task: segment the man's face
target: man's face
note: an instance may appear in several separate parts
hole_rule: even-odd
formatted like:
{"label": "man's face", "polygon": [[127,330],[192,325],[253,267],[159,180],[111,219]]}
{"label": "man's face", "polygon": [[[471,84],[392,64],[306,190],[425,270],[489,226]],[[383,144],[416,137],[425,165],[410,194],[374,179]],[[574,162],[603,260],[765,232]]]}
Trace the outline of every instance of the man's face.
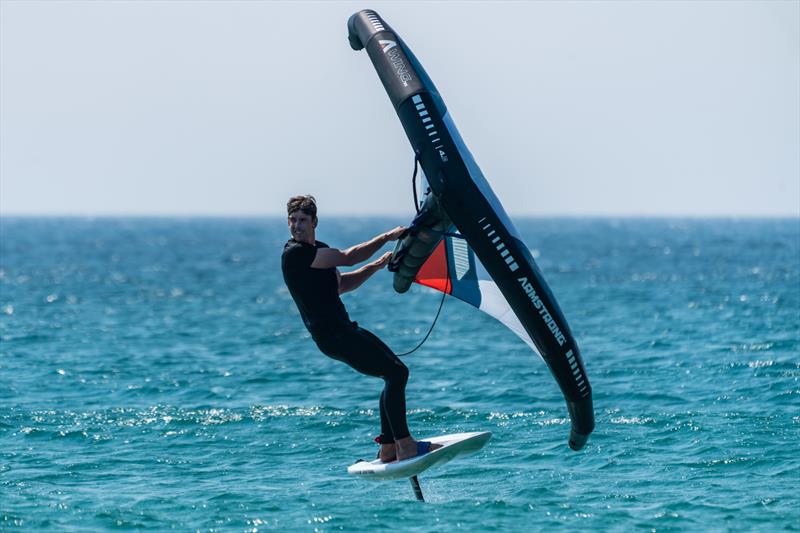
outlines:
{"label": "man's face", "polygon": [[314,229],[316,225],[316,219],[300,210],[298,210],[291,213],[288,217],[288,227],[291,235],[296,241],[307,242],[313,244],[314,240]]}

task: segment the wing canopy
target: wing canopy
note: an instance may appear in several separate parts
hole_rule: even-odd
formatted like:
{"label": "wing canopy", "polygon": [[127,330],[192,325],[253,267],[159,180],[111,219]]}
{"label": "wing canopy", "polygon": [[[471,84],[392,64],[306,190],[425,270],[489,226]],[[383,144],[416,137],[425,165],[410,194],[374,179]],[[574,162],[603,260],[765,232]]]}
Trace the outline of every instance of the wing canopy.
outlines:
{"label": "wing canopy", "polygon": [[491,316],[507,327],[523,340],[530,348],[539,353],[535,345],[506,300],[502,293],[467,243],[462,239],[448,235],[443,238],[430,256],[421,267],[414,280],[418,284],[429,287],[457,298]]}

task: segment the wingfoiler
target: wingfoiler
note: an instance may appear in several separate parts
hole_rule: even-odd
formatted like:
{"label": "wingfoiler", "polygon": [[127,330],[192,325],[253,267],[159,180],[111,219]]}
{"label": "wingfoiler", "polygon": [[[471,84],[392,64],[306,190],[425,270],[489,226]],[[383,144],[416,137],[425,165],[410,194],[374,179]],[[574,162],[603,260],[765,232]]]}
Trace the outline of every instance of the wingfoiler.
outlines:
{"label": "wingfoiler", "polygon": [[395,109],[427,181],[427,190],[408,234],[399,243],[392,260],[395,290],[405,292],[413,281],[449,294],[489,314],[508,327],[543,358],[565,397],[571,421],[569,445],[573,450],[582,449],[594,427],[592,391],[577,344],[557,302],[532,256],[462,139],[437,89],[407,45],[374,10],[361,10],[348,20],[349,42],[354,50],[366,50]]}

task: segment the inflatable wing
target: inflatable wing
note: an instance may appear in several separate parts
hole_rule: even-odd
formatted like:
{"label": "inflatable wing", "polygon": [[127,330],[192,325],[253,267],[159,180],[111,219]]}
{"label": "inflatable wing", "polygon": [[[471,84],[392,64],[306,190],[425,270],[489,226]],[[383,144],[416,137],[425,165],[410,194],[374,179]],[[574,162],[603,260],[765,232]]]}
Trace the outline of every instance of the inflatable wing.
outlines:
{"label": "inflatable wing", "polygon": [[[591,389],[577,345],[561,311],[532,256],[461,138],[438,91],[409,48],[378,14],[370,10],[362,10],[348,20],[349,42],[354,51],[365,48],[386,90],[425,174],[430,189],[409,233],[399,245],[392,262],[395,273],[394,287],[400,292],[406,291],[413,280],[456,296],[490,314],[508,326],[541,355],[558,383],[566,400],[572,424],[568,445],[575,450],[582,448],[595,426]],[[453,224],[466,241],[442,237]]]}

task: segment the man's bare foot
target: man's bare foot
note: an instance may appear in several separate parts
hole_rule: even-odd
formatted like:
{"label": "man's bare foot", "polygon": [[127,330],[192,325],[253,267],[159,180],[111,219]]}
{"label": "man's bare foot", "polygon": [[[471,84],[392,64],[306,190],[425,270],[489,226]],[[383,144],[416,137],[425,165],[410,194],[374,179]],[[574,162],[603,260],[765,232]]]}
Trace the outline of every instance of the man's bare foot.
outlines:
{"label": "man's bare foot", "polygon": [[394,443],[390,443],[388,444],[381,444],[379,453],[378,457],[382,463],[387,463],[395,461],[397,460],[396,452],[396,447]]}
{"label": "man's bare foot", "polygon": [[[409,436],[405,438],[396,440],[397,460],[401,461],[407,459],[417,456],[418,452],[416,440]],[[442,445],[431,443],[429,452],[442,447]]]}

